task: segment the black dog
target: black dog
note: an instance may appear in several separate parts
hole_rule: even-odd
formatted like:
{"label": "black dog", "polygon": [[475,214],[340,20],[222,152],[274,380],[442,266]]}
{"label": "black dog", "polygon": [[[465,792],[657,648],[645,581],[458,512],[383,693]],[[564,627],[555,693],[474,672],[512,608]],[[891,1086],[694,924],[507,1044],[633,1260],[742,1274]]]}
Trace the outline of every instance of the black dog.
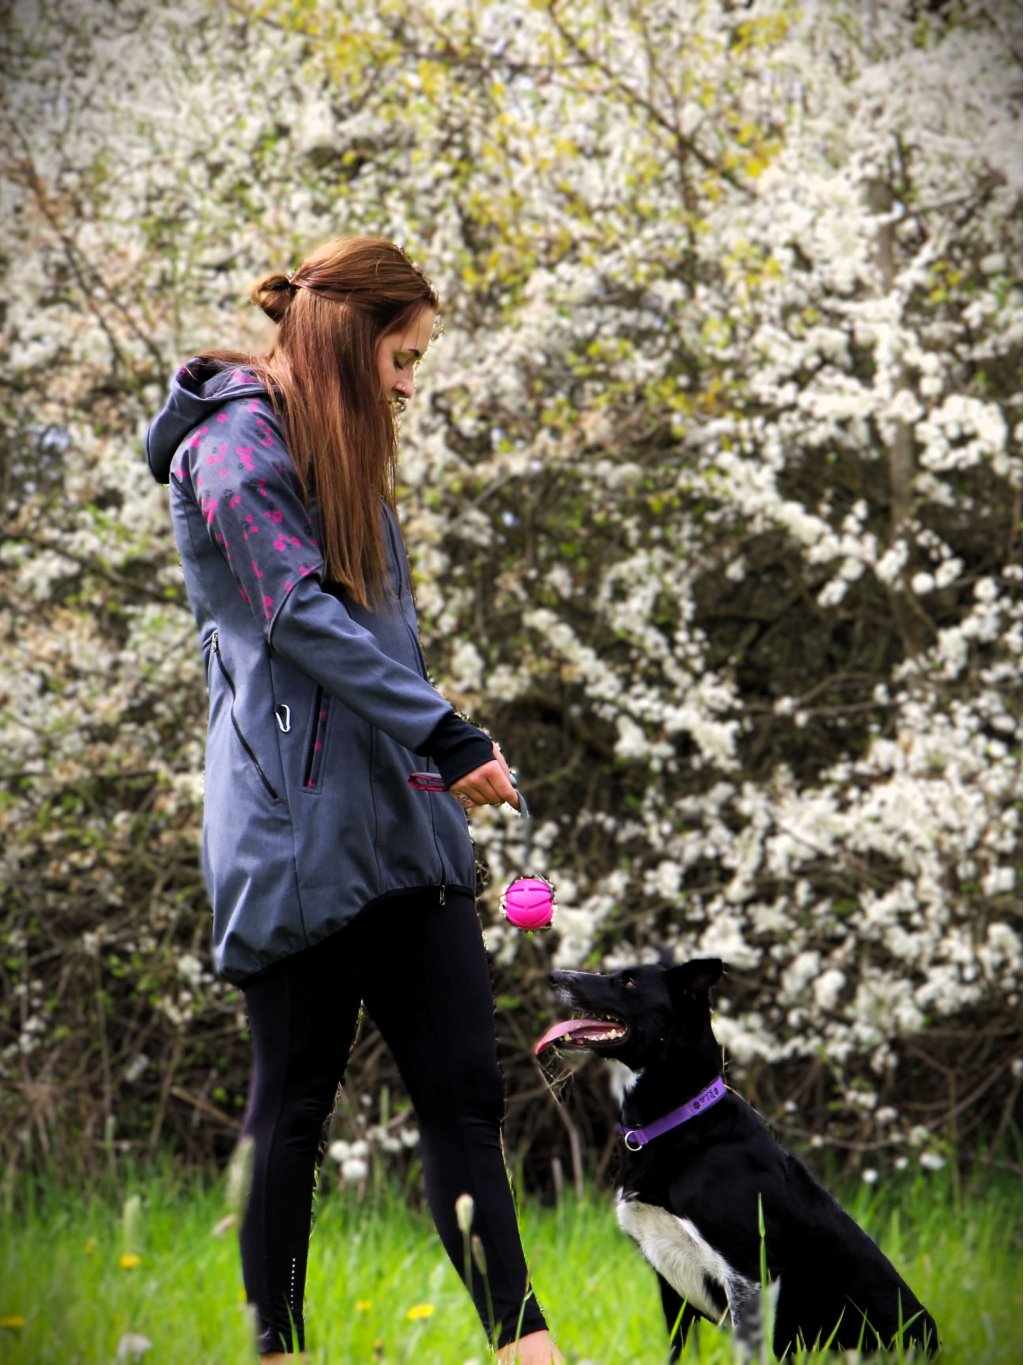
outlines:
{"label": "black dog", "polygon": [[673,967],[646,964],[607,975],[558,971],[550,977],[563,1003],[590,1016],[554,1025],[535,1045],[538,1055],[548,1047],[592,1052],[622,1061],[635,1075],[623,1104],[624,1173],[617,1211],[620,1226],[636,1240],[658,1277],[673,1359],[677,1359],[693,1322],[704,1317],[719,1323],[728,1315],[743,1354],[758,1351],[762,1336],[762,1285],[766,1276],[775,1297],[773,1348],[780,1358],[799,1347],[873,1351],[913,1345],[932,1355],[938,1349],[937,1325],[877,1246],[794,1157],[775,1142],[761,1116],[722,1082],[722,1054],[712,1031],[708,991],[722,975],[723,963],[711,958]]}

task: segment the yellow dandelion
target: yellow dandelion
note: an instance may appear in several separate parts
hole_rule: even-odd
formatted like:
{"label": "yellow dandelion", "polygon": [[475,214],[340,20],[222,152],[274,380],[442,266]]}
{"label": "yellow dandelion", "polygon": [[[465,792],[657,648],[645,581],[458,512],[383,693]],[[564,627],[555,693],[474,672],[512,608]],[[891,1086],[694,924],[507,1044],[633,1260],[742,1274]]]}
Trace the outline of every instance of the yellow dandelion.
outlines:
{"label": "yellow dandelion", "polygon": [[434,1314],[435,1310],[434,1305],[427,1303],[423,1303],[411,1307],[407,1312],[406,1316],[409,1321],[416,1321],[428,1318]]}
{"label": "yellow dandelion", "polygon": [[356,1311],[362,1313],[369,1312],[372,1308],[372,1301],[368,1299],[357,1299],[354,1306]]}
{"label": "yellow dandelion", "polygon": [[141,1265],[142,1257],[135,1253],[123,1253],[119,1258],[119,1267],[125,1270],[131,1270]]}
{"label": "yellow dandelion", "polygon": [[11,1315],[0,1317],[0,1328],[15,1330],[19,1330],[27,1325],[27,1318],[19,1315]]}

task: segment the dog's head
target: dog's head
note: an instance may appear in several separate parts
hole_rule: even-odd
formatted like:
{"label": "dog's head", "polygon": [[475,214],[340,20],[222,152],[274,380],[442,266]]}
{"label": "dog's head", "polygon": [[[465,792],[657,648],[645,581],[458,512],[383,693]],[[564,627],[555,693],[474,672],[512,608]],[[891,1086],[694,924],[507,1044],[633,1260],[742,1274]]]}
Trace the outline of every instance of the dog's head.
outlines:
{"label": "dog's head", "polygon": [[657,1058],[678,1047],[696,1047],[711,1040],[709,990],[722,976],[723,964],[719,959],[696,959],[677,966],[646,964],[625,968],[610,974],[554,971],[549,978],[562,1003],[580,1014],[550,1027],[537,1042],[533,1050],[537,1056],[552,1046],[565,1051],[589,1051],[620,1061],[634,1071],[643,1069]]}

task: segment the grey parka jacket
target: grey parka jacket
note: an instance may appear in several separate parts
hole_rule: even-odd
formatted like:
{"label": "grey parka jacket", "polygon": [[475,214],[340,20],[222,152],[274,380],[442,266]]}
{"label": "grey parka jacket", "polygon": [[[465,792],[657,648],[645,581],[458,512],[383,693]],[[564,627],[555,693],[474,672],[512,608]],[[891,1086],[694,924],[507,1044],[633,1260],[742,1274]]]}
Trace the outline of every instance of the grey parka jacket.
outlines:
{"label": "grey parka jacket", "polygon": [[155,479],[170,484],[171,515],[199,640],[209,693],[202,864],[213,911],[213,956],[218,973],[235,983],[339,930],[371,902],[399,891],[428,888],[474,891],[474,858],[465,815],[452,796],[413,790],[409,773],[432,768],[424,745],[453,709],[429,682],[418,636],[408,569],[395,516],[382,504],[391,593],[385,606],[371,612],[325,584],[316,528],[302,497],[266,390],[241,370],[206,361],[190,361],[175,376],[167,403],[146,434],[146,456]]}

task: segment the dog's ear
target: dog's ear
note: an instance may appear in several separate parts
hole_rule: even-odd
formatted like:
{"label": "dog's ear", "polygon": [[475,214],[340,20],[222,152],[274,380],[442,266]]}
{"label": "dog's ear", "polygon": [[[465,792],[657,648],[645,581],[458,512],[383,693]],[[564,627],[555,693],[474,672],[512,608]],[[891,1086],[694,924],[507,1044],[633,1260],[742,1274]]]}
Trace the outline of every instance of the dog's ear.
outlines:
{"label": "dog's ear", "polygon": [[706,996],[708,992],[721,978],[724,968],[723,962],[716,958],[692,960],[671,969],[667,974],[669,989],[675,999],[684,996]]}

